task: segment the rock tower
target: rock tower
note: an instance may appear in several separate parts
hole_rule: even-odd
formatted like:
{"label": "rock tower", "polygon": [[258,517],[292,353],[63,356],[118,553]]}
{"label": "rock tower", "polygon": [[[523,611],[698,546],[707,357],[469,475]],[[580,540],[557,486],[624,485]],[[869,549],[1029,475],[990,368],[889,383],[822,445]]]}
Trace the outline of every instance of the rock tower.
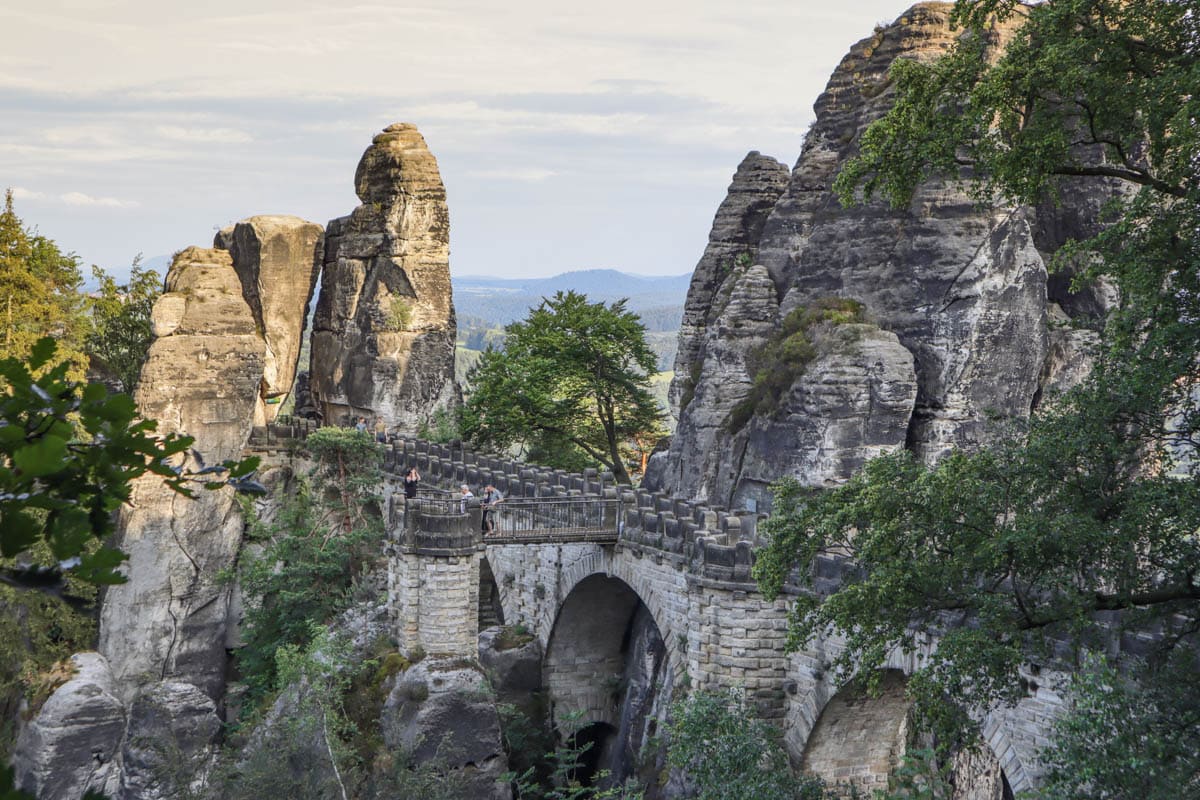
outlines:
{"label": "rock tower", "polygon": [[[844,209],[831,187],[841,167],[857,153],[864,129],[888,110],[893,94],[888,69],[897,58],[931,60],[947,52],[960,32],[950,28],[951,3],[920,3],[849,50],[815,104],[816,119],[789,179],[779,164],[752,152],[738,169],[690,287],[670,397],[679,424],[669,450],[653,459],[646,485],[720,506],[764,508],[770,499],[769,484],[785,475],[819,487],[843,482],[868,458],[905,447],[931,462],[955,447],[975,447],[1024,422],[1041,398],[1083,373],[1090,334],[1047,323],[1103,312],[1103,298],[1081,298],[1047,277],[1049,254],[1104,201],[1095,188],[1082,189],[1064,208],[981,207],[955,182],[934,179],[918,187],[909,208],[895,210],[882,199]],[[787,318],[836,299],[858,303],[862,312],[855,320],[826,320],[804,331],[807,363],[779,396],[764,404],[754,382],[774,377],[763,355],[781,343]],[[1002,48],[1010,29],[991,30],[992,46]]]}
{"label": "rock tower", "polygon": [[326,422],[340,424],[360,415],[382,417],[391,429],[413,434],[439,410],[453,408],[461,398],[454,377],[456,327],[449,275],[449,218],[445,191],[435,159],[415,126],[398,122],[377,135],[358,165],[354,186],[362,203],[348,216],[332,220],[327,227],[322,283],[314,323],[311,369],[311,393]]}

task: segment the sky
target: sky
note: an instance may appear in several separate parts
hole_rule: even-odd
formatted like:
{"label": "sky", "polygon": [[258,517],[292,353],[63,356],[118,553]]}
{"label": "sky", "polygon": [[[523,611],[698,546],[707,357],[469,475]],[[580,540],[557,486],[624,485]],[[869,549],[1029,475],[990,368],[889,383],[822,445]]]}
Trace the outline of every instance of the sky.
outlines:
{"label": "sky", "polygon": [[0,0],[0,186],[14,189],[17,215],[89,264],[123,275],[138,252],[149,258],[210,241],[216,229],[253,214],[292,214],[323,223],[355,208],[354,169],[373,135],[392,122],[415,122],[438,160],[447,189],[451,220],[452,275],[547,276],[574,269],[609,268],[656,276],[690,272],[704,248],[712,219],[738,163],[752,149],[794,165],[818,95],[848,47],[908,8],[906,0],[617,0],[585,4],[564,0],[423,0],[340,4],[271,0]]}

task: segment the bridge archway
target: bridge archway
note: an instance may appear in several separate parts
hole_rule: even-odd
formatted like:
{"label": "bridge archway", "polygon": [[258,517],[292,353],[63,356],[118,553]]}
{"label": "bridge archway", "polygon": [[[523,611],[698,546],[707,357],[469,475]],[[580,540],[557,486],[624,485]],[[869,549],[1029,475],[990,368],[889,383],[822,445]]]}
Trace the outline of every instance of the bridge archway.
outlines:
{"label": "bridge archway", "polygon": [[[866,796],[876,789],[886,789],[889,774],[899,766],[906,752],[924,745],[911,724],[911,703],[906,695],[907,675],[899,669],[889,669],[884,674],[877,694],[871,695],[859,683],[852,683],[833,694],[824,705],[806,741],[801,762],[801,769],[818,775],[831,784],[849,785]],[[997,752],[996,745],[1011,749],[994,731],[989,735],[985,724],[985,746],[974,752],[960,752],[952,758],[949,776],[955,787],[952,797],[956,800],[1013,800],[1015,787],[1024,789],[1024,774],[1016,787],[1002,765],[1012,765],[1011,752]]]}
{"label": "bridge archway", "polygon": [[577,582],[562,601],[548,640],[543,665],[544,684],[550,696],[552,720],[563,738],[585,738],[598,762],[592,767],[607,770],[618,783],[633,772],[645,742],[656,734],[659,713],[668,700],[672,681],[664,635],[649,607],[627,582],[611,575],[592,574]]}

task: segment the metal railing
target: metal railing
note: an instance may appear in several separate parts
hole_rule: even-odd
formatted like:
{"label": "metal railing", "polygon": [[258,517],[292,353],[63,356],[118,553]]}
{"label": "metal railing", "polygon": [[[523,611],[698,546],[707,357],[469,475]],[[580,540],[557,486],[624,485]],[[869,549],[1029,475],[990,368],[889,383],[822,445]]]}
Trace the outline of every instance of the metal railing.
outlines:
{"label": "metal railing", "polygon": [[485,542],[491,544],[573,542],[599,542],[616,541],[619,534],[621,511],[620,500],[592,497],[577,498],[509,499],[487,510],[492,520],[491,531],[485,535]]}
{"label": "metal railing", "polygon": [[400,493],[392,497],[390,517],[393,529],[403,527],[412,533],[431,523],[434,527],[427,532],[441,532],[445,525],[461,530],[461,526],[470,526],[469,530],[478,531],[481,523],[481,512],[487,511],[490,530],[484,534],[484,544],[535,544],[576,542],[603,543],[616,542],[619,536],[622,514],[620,500],[591,497],[532,499],[519,498],[506,500],[489,508],[481,507],[475,498],[465,504],[461,497],[452,493],[438,494],[422,492],[416,499],[406,500]]}

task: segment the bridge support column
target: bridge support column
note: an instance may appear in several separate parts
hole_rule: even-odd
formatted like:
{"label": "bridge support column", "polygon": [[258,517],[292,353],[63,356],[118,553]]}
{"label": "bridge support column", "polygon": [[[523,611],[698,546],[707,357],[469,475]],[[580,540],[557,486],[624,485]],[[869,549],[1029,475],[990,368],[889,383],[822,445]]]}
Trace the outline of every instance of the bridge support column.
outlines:
{"label": "bridge support column", "polygon": [[409,507],[392,536],[394,543],[389,560],[389,600],[398,644],[405,653],[419,648],[429,653],[469,656],[477,655],[480,566],[484,550],[477,514],[458,514],[457,504],[409,501]]}

